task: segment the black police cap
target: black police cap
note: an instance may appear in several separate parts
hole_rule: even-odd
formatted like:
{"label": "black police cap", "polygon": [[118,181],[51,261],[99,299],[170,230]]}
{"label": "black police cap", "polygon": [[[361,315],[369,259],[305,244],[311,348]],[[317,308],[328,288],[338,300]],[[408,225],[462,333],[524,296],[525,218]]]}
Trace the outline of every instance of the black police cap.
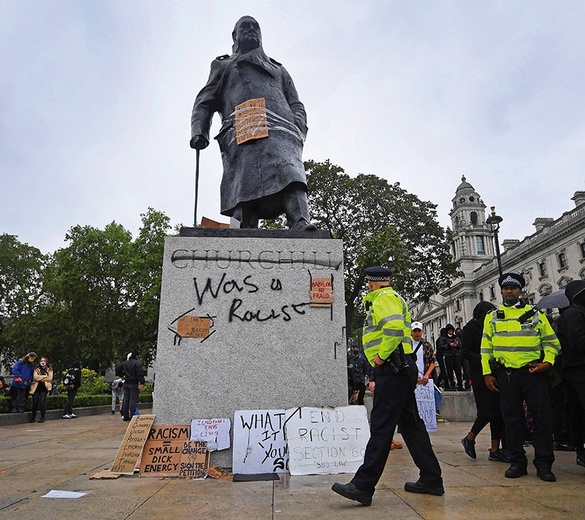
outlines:
{"label": "black police cap", "polygon": [[392,274],[392,270],[384,267],[378,266],[374,266],[365,269],[364,272],[366,280],[373,281],[385,281],[390,280]]}
{"label": "black police cap", "polygon": [[525,284],[526,284],[525,280],[523,276],[515,273],[503,273],[499,278],[498,282],[501,287],[507,286],[512,286],[519,287],[520,289],[524,288]]}

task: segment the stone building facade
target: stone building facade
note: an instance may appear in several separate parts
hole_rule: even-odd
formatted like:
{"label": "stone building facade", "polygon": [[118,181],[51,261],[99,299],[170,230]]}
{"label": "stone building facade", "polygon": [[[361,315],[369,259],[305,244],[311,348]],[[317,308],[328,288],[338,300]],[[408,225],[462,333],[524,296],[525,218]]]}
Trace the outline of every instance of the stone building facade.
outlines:
{"label": "stone building facade", "polygon": [[[452,251],[454,258],[460,261],[460,269],[462,276],[453,281],[452,285],[434,296],[426,303],[411,305],[413,320],[420,321],[425,325],[425,337],[433,342],[438,338],[440,330],[448,323],[462,327],[471,319],[475,305],[484,299],[498,305],[501,301],[500,291],[497,281],[499,276],[492,228],[486,221],[486,207],[480,195],[463,176],[462,181],[456,190],[450,215],[452,223],[453,236]],[[585,192],[579,190],[572,198],[576,206],[558,218],[537,218],[534,223],[535,232],[521,240],[503,240],[501,250],[502,272],[520,272],[527,281],[524,293],[525,299],[532,304],[537,303],[543,296],[564,288],[570,280],[585,279]]]}

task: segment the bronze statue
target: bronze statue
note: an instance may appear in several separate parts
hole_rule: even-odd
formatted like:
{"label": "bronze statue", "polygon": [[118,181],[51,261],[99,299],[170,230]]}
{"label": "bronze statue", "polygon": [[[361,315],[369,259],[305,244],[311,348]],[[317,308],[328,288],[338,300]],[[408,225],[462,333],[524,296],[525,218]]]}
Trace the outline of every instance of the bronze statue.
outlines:
{"label": "bronze statue", "polygon": [[314,230],[315,226],[311,224],[307,200],[306,176],[302,160],[302,149],[307,130],[305,109],[299,98],[291,77],[282,65],[265,54],[262,47],[261,34],[258,22],[250,16],[243,16],[236,24],[232,34],[233,42],[232,55],[220,56],[212,62],[208,82],[198,95],[193,108],[191,123],[192,136],[190,146],[198,150],[208,147],[211,122],[214,112],[220,113],[222,123],[221,130],[217,136],[223,160],[223,175],[221,183],[221,213],[239,220],[242,228],[257,228],[259,219],[271,219],[285,212],[289,228],[297,230]]}

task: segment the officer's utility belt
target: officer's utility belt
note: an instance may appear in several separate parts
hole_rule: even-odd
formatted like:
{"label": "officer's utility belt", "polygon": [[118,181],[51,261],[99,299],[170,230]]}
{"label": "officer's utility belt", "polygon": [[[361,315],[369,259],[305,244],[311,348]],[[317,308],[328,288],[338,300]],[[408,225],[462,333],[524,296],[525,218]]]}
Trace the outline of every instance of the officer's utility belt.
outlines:
{"label": "officer's utility belt", "polygon": [[381,367],[387,367],[394,373],[398,373],[403,370],[409,367],[408,361],[407,361],[402,344],[400,344],[398,348],[393,351]]}
{"label": "officer's utility belt", "polygon": [[536,359],[522,366],[517,368],[513,368],[507,367],[502,363],[495,359],[489,359],[489,365],[493,374],[501,370],[510,371],[514,371],[525,370],[529,368],[534,363],[541,362],[541,359]]}

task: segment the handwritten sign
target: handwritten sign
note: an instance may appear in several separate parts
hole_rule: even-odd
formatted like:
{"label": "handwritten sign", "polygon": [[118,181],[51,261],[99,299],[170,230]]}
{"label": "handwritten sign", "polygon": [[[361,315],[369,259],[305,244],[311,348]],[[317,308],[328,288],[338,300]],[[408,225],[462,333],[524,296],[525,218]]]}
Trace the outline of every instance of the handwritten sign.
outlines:
{"label": "handwritten sign", "polygon": [[115,473],[132,475],[135,467],[147,438],[151,427],[155,419],[155,415],[135,415],[130,422],[111,469],[111,473]]}
{"label": "handwritten sign", "polygon": [[209,466],[209,454],[207,450],[207,443],[203,441],[188,441],[183,443],[178,478],[205,478],[207,470]]}
{"label": "handwritten sign", "polygon": [[206,441],[208,451],[229,449],[230,445],[230,438],[229,434],[231,424],[229,419],[194,419],[191,423],[191,432],[190,441]]}
{"label": "handwritten sign", "polygon": [[317,306],[331,306],[334,300],[333,293],[333,280],[330,278],[311,278],[310,300],[310,304],[312,307]]}
{"label": "handwritten sign", "polygon": [[177,322],[177,333],[180,337],[197,338],[205,338],[210,335],[211,319],[207,317],[184,315],[179,318]]}
{"label": "handwritten sign", "polygon": [[345,406],[336,408],[318,408],[306,407],[286,410],[286,434],[289,450],[289,466],[291,475],[354,473],[362,463],[366,445],[369,439],[369,427],[366,408],[362,406]]}
{"label": "handwritten sign", "polygon": [[190,437],[190,430],[188,425],[156,425],[151,427],[148,437],[144,446],[140,468],[140,477],[167,477],[178,476],[184,444]]}
{"label": "handwritten sign", "polygon": [[285,410],[253,410],[251,411],[235,411],[234,423],[233,472],[241,474],[274,473],[284,473],[288,471],[288,449],[286,443],[284,428],[285,416]]}
{"label": "handwritten sign", "polygon": [[436,411],[433,380],[429,378],[427,385],[423,385],[417,384],[415,390],[415,395],[419,414],[423,421],[428,432],[436,432],[437,428]]}
{"label": "handwritten sign", "polygon": [[268,128],[266,108],[264,98],[251,99],[236,106],[235,109],[235,121],[236,139],[238,145],[250,140],[264,138],[268,137]]}

